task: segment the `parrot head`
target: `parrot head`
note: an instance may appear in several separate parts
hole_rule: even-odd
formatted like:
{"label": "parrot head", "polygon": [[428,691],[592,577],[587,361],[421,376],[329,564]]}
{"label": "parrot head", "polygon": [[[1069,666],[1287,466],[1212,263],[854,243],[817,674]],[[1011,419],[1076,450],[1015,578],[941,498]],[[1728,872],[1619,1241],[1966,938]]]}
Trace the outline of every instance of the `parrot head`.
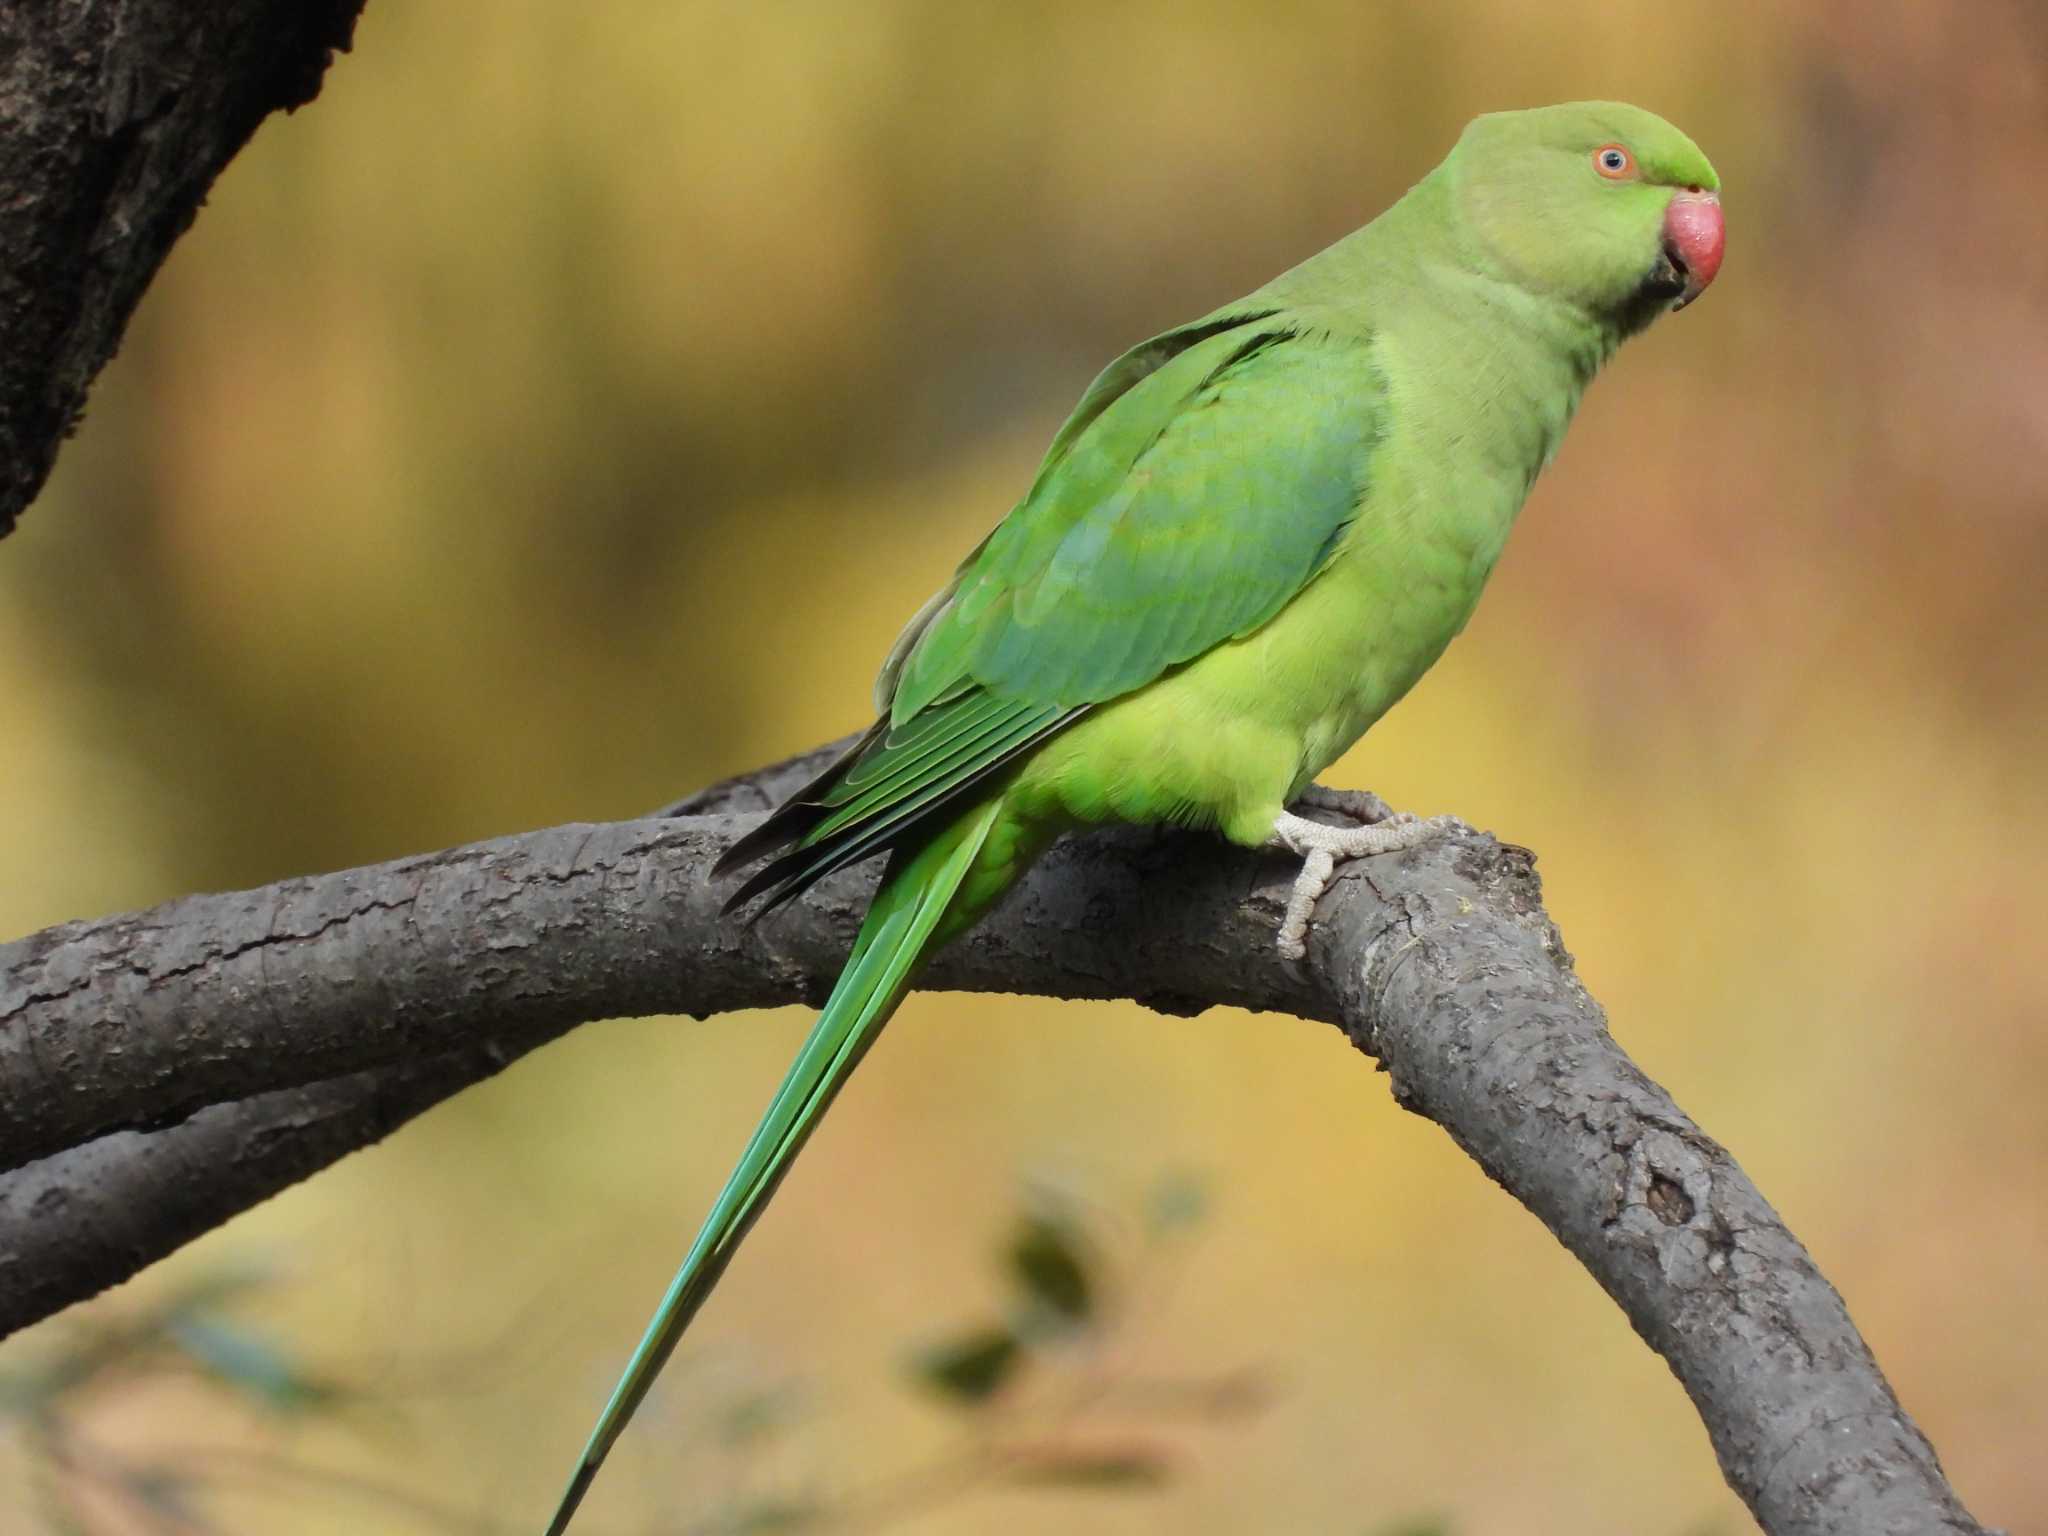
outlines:
{"label": "parrot head", "polygon": [[1689,137],[1652,113],[1620,103],[1584,102],[1482,116],[1471,123],[1443,167],[1467,228],[1507,277],[1529,288],[1567,298],[1614,320],[1625,333],[1639,330],[1661,312],[1686,307],[1712,282],[1723,260],[1724,231],[1717,172]]}

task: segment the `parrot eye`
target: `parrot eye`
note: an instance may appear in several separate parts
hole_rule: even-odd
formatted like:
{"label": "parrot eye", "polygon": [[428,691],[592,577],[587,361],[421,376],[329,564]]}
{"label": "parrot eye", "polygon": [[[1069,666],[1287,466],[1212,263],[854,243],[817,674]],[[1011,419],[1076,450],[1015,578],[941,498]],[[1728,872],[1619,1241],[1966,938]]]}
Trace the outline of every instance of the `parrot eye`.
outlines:
{"label": "parrot eye", "polygon": [[1594,151],[1593,158],[1595,166],[1602,176],[1612,180],[1625,179],[1634,173],[1635,165],[1633,157],[1625,147],[1619,144],[1608,144]]}

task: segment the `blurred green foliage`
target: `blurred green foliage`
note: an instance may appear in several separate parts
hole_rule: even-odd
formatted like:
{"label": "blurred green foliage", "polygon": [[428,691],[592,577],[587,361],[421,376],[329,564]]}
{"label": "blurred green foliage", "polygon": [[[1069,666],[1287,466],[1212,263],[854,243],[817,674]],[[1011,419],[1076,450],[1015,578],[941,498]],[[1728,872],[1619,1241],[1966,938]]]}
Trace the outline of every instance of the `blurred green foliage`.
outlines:
{"label": "blurred green foliage", "polygon": [[[957,1445],[925,1464],[900,1473],[870,1474],[860,1489],[839,1493],[788,1479],[775,1454],[800,1428],[820,1434],[799,1381],[731,1380],[710,1410],[716,1464],[653,1496],[668,1511],[656,1528],[698,1536],[888,1529],[905,1519],[1006,1486],[1111,1491],[1164,1488],[1177,1473],[1173,1435],[1189,1426],[1245,1421],[1269,1405],[1256,1370],[1185,1376],[1147,1375],[1131,1323],[1077,1302],[1110,1287],[1136,1295],[1150,1291],[1189,1233],[1189,1222],[1149,1223],[1144,1244],[1115,1260],[1088,1229],[1086,1208],[1063,1198],[1054,1217],[1042,1186],[1019,1212],[996,1253],[1014,1288],[1011,1324],[969,1326],[915,1352],[911,1375],[955,1410]],[[407,1412],[406,1395],[313,1369],[294,1348],[237,1315],[277,1281],[270,1273],[246,1267],[198,1271],[139,1310],[96,1307],[43,1331],[35,1358],[0,1374],[0,1428],[23,1463],[35,1527],[58,1536],[110,1536],[135,1529],[171,1536],[270,1528],[309,1496],[372,1514],[382,1527],[490,1533],[528,1529],[531,1520],[502,1521],[292,1454],[292,1431],[312,1419],[342,1424]],[[205,1424],[210,1400],[244,1408],[248,1440],[114,1446],[101,1433],[123,1398],[163,1394]],[[211,1511],[230,1494],[269,1502],[264,1525],[216,1519]],[[154,1440],[170,1429],[174,1416],[159,1413]],[[1019,1379],[1034,1366],[1035,1391]],[[1184,1174],[1160,1186],[1190,1187]]]}
{"label": "blurred green foliage", "polygon": [[[1725,4],[1127,0],[1112,4],[656,0],[408,6],[374,0],[318,103],[263,128],[169,260],[50,488],[0,553],[0,920],[7,931],[536,825],[641,812],[701,783],[854,728],[894,630],[1027,483],[1037,452],[1096,369],[1123,346],[1245,290],[1383,207],[1482,109],[1596,94],[1639,100],[1693,132],[1724,176],[1731,257],[1708,299],[1629,348],[1591,394],[1465,637],[1333,777],[1421,811],[1452,810],[1541,851],[1550,907],[1628,1047],[1734,1150],[1817,1253],[1976,1512],[2014,1530],[2048,1525],[2048,1348],[2037,1301],[2048,1258],[2048,977],[2039,958],[2048,824],[2048,198],[2048,11],[2018,0],[1879,9],[1836,0]],[[1050,1488],[948,1506],[910,1531],[1355,1530],[1407,1508],[1516,1534],[1744,1527],[1682,1394],[1584,1275],[1326,1027],[1225,1014],[1169,1022],[1128,1007],[914,998],[815,1141],[692,1337],[697,1369],[624,1445],[590,1518],[628,1530],[677,1479],[675,1426],[715,1421],[723,1380],[800,1380],[846,1434],[765,1443],[792,1488],[840,1487],[938,1453],[960,1410],[874,1378],[882,1341],[942,1339],[955,1316],[1015,1331],[1015,1271],[987,1269],[1017,1166],[1057,1165],[1116,1210],[1135,1168],[1200,1163],[1227,1182],[1200,1279],[1143,1300],[1165,1357],[1270,1360],[1287,1390],[1141,1505]],[[402,1435],[352,1439],[318,1413],[293,1422],[294,1449],[512,1524],[543,1505],[806,1022],[799,1012],[593,1027],[237,1224],[109,1304],[141,1306],[252,1250],[289,1253],[297,1281],[261,1299],[266,1332],[427,1394]],[[102,1430],[141,1445],[169,1410],[138,1394]],[[356,1531],[359,1508],[305,1496],[296,1530]],[[459,1384],[413,1380],[454,1348],[476,1356]]]}
{"label": "blurred green foliage", "polygon": [[198,1383],[197,1399],[225,1398],[274,1421],[336,1414],[354,1399],[340,1383],[314,1373],[275,1338],[236,1319],[236,1302],[271,1283],[269,1275],[244,1267],[198,1273],[132,1314],[99,1307],[43,1329],[38,1357],[0,1372],[0,1431],[14,1441],[33,1500],[11,1512],[58,1536],[89,1536],[133,1530],[173,1533],[215,1531],[205,1513],[208,1470],[205,1449],[135,1455],[103,1443],[92,1428],[109,1400]]}

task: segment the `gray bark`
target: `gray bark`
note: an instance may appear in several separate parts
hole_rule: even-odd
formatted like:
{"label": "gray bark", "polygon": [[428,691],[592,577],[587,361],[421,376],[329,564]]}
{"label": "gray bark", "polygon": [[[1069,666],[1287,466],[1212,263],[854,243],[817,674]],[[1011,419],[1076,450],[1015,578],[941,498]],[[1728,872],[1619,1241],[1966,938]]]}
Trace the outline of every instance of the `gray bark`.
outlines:
{"label": "gray bark", "polygon": [[61,443],[77,422],[90,383],[111,355],[142,293],[175,239],[188,227],[213,180],[268,114],[312,100],[334,50],[347,48],[363,0],[11,0],[0,8],[0,371],[0,537],[41,489]]}
{"label": "gray bark", "polygon": [[[818,754],[684,801],[672,816],[543,832],[45,931],[0,949],[0,1140],[15,1171],[0,1183],[0,1330],[16,1328],[107,1285],[582,1021],[624,1014],[689,1013],[821,999],[835,975],[876,874],[849,870],[755,927],[720,915],[708,868]],[[1824,1276],[1734,1161],[1620,1051],[1543,909],[1530,855],[1467,829],[1416,851],[1347,867],[1320,906],[1306,963],[1284,964],[1271,943],[1292,866],[1196,835],[1124,830],[1063,840],[991,919],[936,958],[924,982],[934,988],[1136,1000],[1174,1014],[1226,1003],[1329,1021],[1383,1065],[1398,1103],[1438,1124],[1576,1256],[1671,1367],[1700,1412],[1728,1480],[1770,1534],[1978,1532]]]}

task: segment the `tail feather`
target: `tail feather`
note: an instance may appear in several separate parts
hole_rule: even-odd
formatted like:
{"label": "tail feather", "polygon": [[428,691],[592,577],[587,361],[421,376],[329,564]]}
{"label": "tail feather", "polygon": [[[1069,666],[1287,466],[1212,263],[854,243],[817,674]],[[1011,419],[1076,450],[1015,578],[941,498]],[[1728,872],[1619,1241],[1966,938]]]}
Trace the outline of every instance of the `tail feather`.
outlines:
{"label": "tail feather", "polygon": [[665,1295],[593,1431],[547,1530],[547,1536],[562,1536],[607,1455],[815,1126],[908,989],[914,970],[980,853],[1002,809],[999,797],[974,810],[891,869],[879,890],[840,979]]}
{"label": "tail feather", "polygon": [[755,921],[836,870],[915,837],[930,819],[945,815],[1009,763],[1081,713],[1082,709],[1040,712],[983,743],[992,749],[975,760],[970,773],[918,788],[902,802],[818,841],[812,841],[817,825],[790,840],[787,851],[772,859],[727,898],[722,909],[731,912],[766,891],[765,899],[748,920]]}
{"label": "tail feather", "polygon": [[886,715],[868,728],[810,780],[787,796],[760,825],[736,841],[713,866],[712,874],[715,879],[802,838],[810,828],[830,813],[822,797],[884,734],[887,724]]}

